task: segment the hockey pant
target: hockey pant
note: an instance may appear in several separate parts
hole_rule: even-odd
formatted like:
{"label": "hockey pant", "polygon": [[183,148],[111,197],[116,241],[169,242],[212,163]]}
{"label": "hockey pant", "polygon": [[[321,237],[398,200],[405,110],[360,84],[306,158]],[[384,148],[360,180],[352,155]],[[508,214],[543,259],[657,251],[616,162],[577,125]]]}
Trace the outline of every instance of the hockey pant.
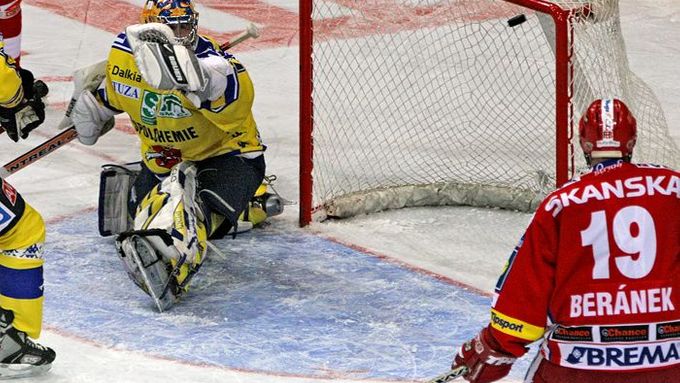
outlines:
{"label": "hockey pant", "polygon": [[0,194],[0,307],[14,312],[14,319],[13,324],[16,329],[25,332],[33,339],[40,337],[42,319],[43,297],[43,243],[45,239],[45,226],[40,214],[27,204],[16,190],[4,180],[0,179],[2,190]]}
{"label": "hockey pant", "polygon": [[680,381],[680,365],[641,372],[609,371],[598,371],[568,368],[551,363],[544,359],[541,353],[539,353],[528,370],[524,383],[572,383],[576,382],[581,383],[670,383]]}
{"label": "hockey pant", "polygon": [[[222,155],[195,162],[197,169],[197,195],[202,202],[207,228],[211,238],[222,236],[237,224],[239,217],[248,206],[251,199],[263,182],[265,171],[265,162],[263,154],[253,159],[230,155]],[[142,170],[135,180],[129,201],[128,210],[132,215],[136,211],[140,198],[148,194],[151,189],[162,180],[142,164]]]}
{"label": "hockey pant", "polygon": [[0,34],[2,34],[5,46],[5,51],[9,56],[13,57],[19,66],[21,47],[22,18],[21,5],[21,0],[0,0]]}

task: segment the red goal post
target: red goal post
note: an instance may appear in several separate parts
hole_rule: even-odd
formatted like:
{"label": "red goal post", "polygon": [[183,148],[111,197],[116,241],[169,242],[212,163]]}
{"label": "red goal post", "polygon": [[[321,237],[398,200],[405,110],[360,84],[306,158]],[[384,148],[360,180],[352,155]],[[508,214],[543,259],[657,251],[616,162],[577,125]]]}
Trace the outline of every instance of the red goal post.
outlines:
{"label": "red goal post", "polygon": [[621,29],[618,0],[363,0],[300,0],[300,225],[330,217],[344,217],[405,206],[456,205],[490,206],[529,211],[535,208],[543,196],[585,167],[574,133],[582,110],[595,98],[616,97],[627,102],[639,120],[639,138],[634,158],[638,161],[678,165],[678,149],[669,135],[662,109],[650,88],[629,70]]}

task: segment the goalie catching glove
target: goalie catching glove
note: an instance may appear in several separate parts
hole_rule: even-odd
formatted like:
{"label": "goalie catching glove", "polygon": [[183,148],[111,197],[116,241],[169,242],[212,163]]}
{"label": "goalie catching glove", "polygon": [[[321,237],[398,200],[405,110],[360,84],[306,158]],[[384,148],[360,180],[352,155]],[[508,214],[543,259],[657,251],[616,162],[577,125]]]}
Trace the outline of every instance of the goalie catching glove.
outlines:
{"label": "goalie catching glove", "polygon": [[45,105],[41,99],[48,94],[48,88],[46,84],[40,80],[35,81],[33,74],[29,71],[24,69],[20,69],[19,73],[21,77],[23,93],[23,98],[18,105],[11,108],[0,107],[0,123],[7,134],[14,142],[18,141],[20,136],[23,140],[28,137],[29,133],[43,123],[45,119]]}
{"label": "goalie catching glove", "polygon": [[163,90],[181,89],[192,92],[201,91],[205,88],[205,81],[203,73],[195,55],[185,46],[172,43],[176,40],[174,34],[168,25],[158,23],[130,25],[126,29],[126,34],[138,68],[145,81],[155,88]]}
{"label": "goalie catching glove", "polygon": [[181,90],[192,103],[198,108],[202,102],[218,99],[224,92],[227,85],[227,77],[234,68],[221,56],[211,56],[199,59],[191,49],[178,43],[170,27],[162,23],[135,24],[126,28],[126,34],[138,68],[142,77],[151,87],[161,90]]}

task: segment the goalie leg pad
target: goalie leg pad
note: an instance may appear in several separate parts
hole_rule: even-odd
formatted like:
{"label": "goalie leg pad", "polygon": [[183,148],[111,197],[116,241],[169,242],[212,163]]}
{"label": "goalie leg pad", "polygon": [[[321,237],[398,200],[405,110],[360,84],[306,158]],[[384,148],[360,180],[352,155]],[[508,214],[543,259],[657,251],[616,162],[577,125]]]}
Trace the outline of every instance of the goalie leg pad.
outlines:
{"label": "goalie leg pad", "polygon": [[131,213],[128,208],[131,190],[134,183],[141,170],[141,162],[122,165],[104,165],[100,174],[99,204],[98,209],[98,223],[100,235],[105,236],[116,235],[130,230],[132,226]]}
{"label": "goalie leg pad", "polygon": [[167,311],[176,301],[176,283],[173,277],[171,268],[156,251],[149,240],[154,235],[145,236],[142,232],[137,234],[125,235],[120,236],[116,242],[119,256],[123,262],[126,272],[133,282],[152,298],[159,312]]}
{"label": "goalie leg pad", "polygon": [[150,238],[151,244],[164,258],[181,264],[186,263],[193,267],[201,263],[207,247],[206,241],[207,237],[202,211],[196,199],[196,182],[195,178],[196,166],[189,162],[183,162],[176,165],[172,170],[169,176],[151,190],[140,203],[136,212],[133,226],[136,231],[158,230],[167,234],[170,241],[162,241],[156,237]]}
{"label": "goalie leg pad", "polygon": [[[200,267],[207,249],[206,232],[202,214],[195,199],[195,165],[190,162],[182,162],[174,167],[169,176],[152,188],[150,192],[139,202],[133,224],[133,230],[120,234],[117,240],[118,252],[131,279],[153,299],[159,311],[163,311],[172,306],[182,292],[186,291],[190,280]],[[143,177],[143,170],[138,177]]]}

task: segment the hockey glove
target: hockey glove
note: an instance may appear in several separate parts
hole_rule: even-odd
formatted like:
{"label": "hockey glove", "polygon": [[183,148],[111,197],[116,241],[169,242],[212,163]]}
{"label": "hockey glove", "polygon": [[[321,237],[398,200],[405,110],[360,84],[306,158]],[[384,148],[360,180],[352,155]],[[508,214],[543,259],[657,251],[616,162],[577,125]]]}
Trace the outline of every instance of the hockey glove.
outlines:
{"label": "hockey glove", "polygon": [[76,102],[72,112],[71,118],[78,134],[78,138],[81,143],[85,145],[92,145],[103,135],[113,128],[115,121],[113,117],[116,113],[102,105],[98,102],[93,93],[88,90],[84,90]]}
{"label": "hockey glove", "polygon": [[516,359],[513,355],[497,350],[500,347],[488,328],[485,328],[473,339],[463,344],[455,357],[451,368],[454,370],[462,366],[466,366],[468,370],[463,376],[467,381],[474,383],[487,383],[494,382],[508,375],[513,364]]}
{"label": "hockey glove", "polygon": [[24,69],[19,70],[22,81],[22,87],[24,91],[24,100],[17,106],[13,108],[0,108],[0,124],[7,134],[14,142],[18,141],[20,136],[23,140],[28,137],[29,133],[43,123],[45,119],[45,105],[41,99],[48,94],[48,87],[42,80],[35,81],[33,74],[29,71]]}
{"label": "hockey glove", "polygon": [[183,90],[187,92],[203,91],[206,87],[205,76],[194,52],[182,45],[177,43],[176,39],[170,27],[161,23],[149,23],[132,25],[126,28],[126,34],[138,68],[143,79],[154,88],[162,90]]}

